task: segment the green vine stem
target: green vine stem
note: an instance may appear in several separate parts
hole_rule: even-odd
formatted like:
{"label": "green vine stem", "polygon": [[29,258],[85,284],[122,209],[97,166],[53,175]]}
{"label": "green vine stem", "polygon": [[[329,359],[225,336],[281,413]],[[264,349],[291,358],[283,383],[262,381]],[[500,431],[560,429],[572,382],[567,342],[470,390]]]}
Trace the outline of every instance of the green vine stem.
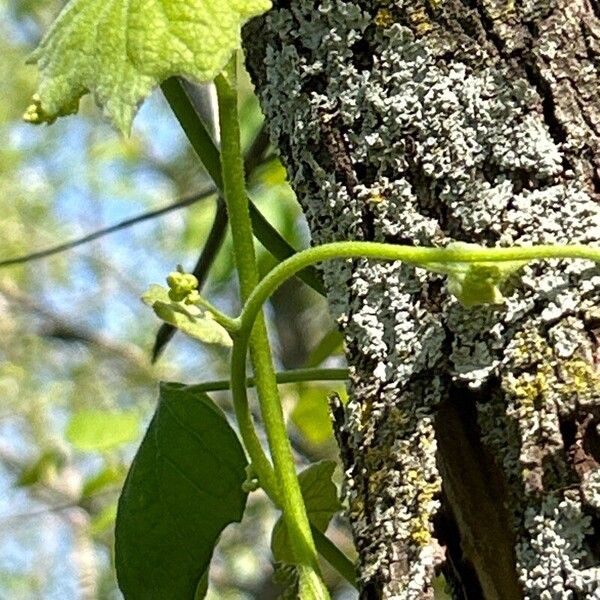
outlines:
{"label": "green vine stem", "polygon": [[[300,490],[277,387],[277,383],[262,308],[267,299],[283,282],[304,269],[326,260],[359,258],[408,262],[418,266],[431,264],[435,269],[450,272],[460,263],[509,262],[554,258],[580,258],[600,262],[600,249],[583,246],[541,246],[525,248],[485,248],[458,246],[446,248],[420,248],[370,242],[337,242],[305,250],[282,262],[259,282],[254,249],[252,227],[245,188],[239,134],[235,65],[232,60],[225,74],[216,78],[222,140],[221,158],[224,188],[231,225],[242,298],[245,303],[239,318],[230,323],[235,338],[231,358],[230,385],[241,435],[263,489],[282,510],[295,559],[299,565],[306,565],[318,572],[314,534],[318,542],[320,552],[352,583],[354,578],[353,570],[347,558],[320,532],[312,532]],[[248,404],[245,369],[249,348],[255,376],[251,383],[256,384],[263,419],[274,463],[274,470],[263,450],[255,430]]]}
{"label": "green vine stem", "polygon": [[[305,369],[295,369],[276,373],[276,380],[278,384],[283,384],[320,381],[344,381],[348,379],[349,371],[345,368],[307,368]],[[203,382],[189,387],[195,391],[204,393],[230,390],[232,381],[228,380],[220,380]],[[246,387],[254,387],[256,382],[254,377],[247,377],[245,383]]]}
{"label": "green vine stem", "polygon": [[[174,77],[165,81],[161,86],[164,95],[187,137],[189,141],[218,190],[223,192],[223,182],[220,152],[195,108],[180,78]],[[250,217],[254,234],[264,247],[277,259],[281,261],[295,254],[295,250],[266,219],[249,198],[249,205]],[[319,273],[314,269],[308,269],[297,274],[299,278],[321,295],[326,295]]]}
{"label": "green vine stem", "polygon": [[543,245],[527,247],[493,248],[454,246],[446,248],[416,247],[374,242],[349,241],[329,243],[302,251],[273,268],[261,281],[247,300],[239,318],[240,322],[239,334],[242,339],[252,327],[256,315],[264,303],[282,283],[294,276],[297,271],[327,260],[338,259],[355,259],[359,258],[392,261],[402,261],[427,268],[428,263],[436,263],[440,265],[448,265],[449,272],[456,263],[504,263],[521,261],[526,262],[545,259],[582,259],[600,263],[600,248],[582,245]]}
{"label": "green vine stem", "polygon": [[[306,566],[318,573],[319,569],[316,550],[297,475],[291,447],[287,434],[264,318],[260,307],[253,317],[253,325],[244,344],[244,366],[248,344],[255,377],[261,411],[273,460],[275,477],[258,441],[248,409],[244,372],[241,379],[231,378],[231,389],[241,433],[262,486],[278,498],[288,532],[292,551],[297,564]],[[253,235],[246,192],[239,131],[237,90],[236,81],[236,58],[235,54],[225,72],[215,79],[218,97],[221,134],[221,157],[224,191],[228,210],[242,299],[246,301],[258,284],[259,278],[255,255]]]}
{"label": "green vine stem", "polygon": [[[240,326],[236,334],[231,356],[231,372],[232,392],[235,385],[236,414],[248,415],[250,429],[252,425],[245,385],[245,367],[249,341],[255,321],[267,299],[283,283],[301,269],[327,260],[361,258],[378,260],[399,261],[425,266],[429,263],[436,263],[437,266],[447,264],[450,270],[458,263],[506,262],[569,258],[589,260],[600,263],[600,248],[578,245],[557,246],[547,245],[518,248],[476,248],[472,247],[426,248],[403,246],[373,242],[334,242],[305,250],[279,264],[260,281],[246,301],[239,319]],[[264,455],[259,443],[254,457],[251,453],[252,461],[262,462]]]}

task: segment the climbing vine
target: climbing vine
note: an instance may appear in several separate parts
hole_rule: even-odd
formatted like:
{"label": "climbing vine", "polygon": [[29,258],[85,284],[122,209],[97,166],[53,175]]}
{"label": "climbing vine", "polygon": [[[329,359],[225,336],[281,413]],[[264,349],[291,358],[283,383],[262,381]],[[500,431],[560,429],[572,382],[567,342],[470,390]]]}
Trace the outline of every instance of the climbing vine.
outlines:
{"label": "climbing vine", "polygon": [[[466,309],[477,304],[502,304],[504,283],[529,261],[548,259],[580,259],[600,262],[600,248],[575,245],[491,248],[456,242],[440,249],[356,241],[331,243],[294,253],[249,202],[246,191],[238,118],[237,57],[242,23],[270,8],[269,0],[166,0],[159,5],[138,0],[71,0],[30,59],[40,68],[40,87],[24,117],[31,123],[50,123],[60,116],[76,112],[80,97],[89,92],[121,131],[127,133],[140,102],[159,84],[209,175],[224,197],[228,213],[243,308],[239,316],[225,315],[199,294],[197,278],[178,270],[167,277],[167,287],[152,286],[142,298],[161,319],[205,343],[231,348],[229,382],[203,382],[194,386],[161,384],[159,405],[134,460],[120,498],[116,527],[116,565],[119,584],[126,598],[202,598],[207,591],[210,560],[219,535],[228,524],[242,519],[248,494],[261,487],[283,514],[274,531],[272,548],[276,561],[292,565],[299,598],[324,599],[329,597],[320,572],[319,553],[351,584],[355,584],[354,566],[324,534],[331,517],[340,509],[329,463],[316,463],[297,475],[277,386],[281,382],[346,378],[345,370],[308,369],[276,374],[263,313],[263,304],[282,283],[297,274],[316,289],[320,284],[313,266],[327,260],[363,259],[402,262],[447,276],[446,288]],[[214,80],[218,96],[221,147],[219,152],[183,93],[177,76],[186,76],[200,83]],[[230,388],[242,443],[207,392]],[[256,432],[247,397],[247,387],[256,386],[270,453],[270,460]],[[254,249],[256,235],[276,257],[288,257],[260,280]],[[249,354],[254,376],[245,375]]]}

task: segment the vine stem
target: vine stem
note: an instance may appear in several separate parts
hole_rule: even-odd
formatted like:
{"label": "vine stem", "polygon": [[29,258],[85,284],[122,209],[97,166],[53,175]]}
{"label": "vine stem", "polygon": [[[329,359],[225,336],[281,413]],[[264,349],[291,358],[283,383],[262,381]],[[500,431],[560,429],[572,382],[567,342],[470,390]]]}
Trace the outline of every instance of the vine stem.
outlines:
{"label": "vine stem", "polygon": [[[278,384],[323,381],[343,381],[348,379],[349,373],[348,369],[344,368],[307,368],[305,369],[295,369],[276,373],[276,380]],[[218,391],[226,391],[230,389],[232,382],[228,379],[203,382],[191,386],[195,391],[204,393]],[[245,383],[246,387],[254,387],[256,382],[254,377],[248,377]]]}
{"label": "vine stem", "polygon": [[[245,366],[246,351],[249,346],[261,411],[274,464],[274,471],[263,452],[256,434],[248,408],[244,372],[241,379],[231,378],[231,389],[241,434],[261,484],[268,494],[278,498],[288,532],[292,552],[297,564],[306,566],[319,573],[317,553],[297,476],[291,447],[287,434],[264,318],[260,307],[253,319],[253,325],[245,341],[243,362]],[[252,228],[246,191],[239,130],[236,76],[236,54],[225,70],[215,81],[218,96],[221,137],[221,161],[225,198],[228,210],[242,301],[246,301],[258,284],[259,277],[255,254]],[[236,354],[237,338],[234,343],[232,356]]]}
{"label": "vine stem", "polygon": [[427,268],[428,263],[437,263],[441,265],[449,265],[448,272],[455,263],[511,262],[521,261],[526,262],[543,259],[583,259],[600,263],[600,248],[582,245],[541,245],[529,247],[492,248],[457,247],[439,248],[405,246],[374,242],[349,241],[328,243],[302,251],[274,267],[259,283],[248,298],[239,318],[240,324],[238,332],[241,336],[251,330],[256,315],[264,303],[278,287],[300,270],[327,260],[338,259],[355,259],[359,258],[390,261],[402,261]]}
{"label": "vine stem", "polygon": [[[250,415],[246,389],[244,385],[246,357],[251,333],[263,305],[273,292],[288,279],[301,269],[327,260],[338,259],[355,259],[360,258],[393,261],[402,261],[425,267],[430,263],[449,266],[449,272],[453,264],[462,263],[529,261],[541,259],[561,259],[566,258],[585,259],[600,263],[600,248],[581,245],[543,245],[531,247],[495,248],[452,247],[448,248],[423,248],[372,242],[334,242],[305,250],[282,262],[269,272],[254,289],[248,298],[237,320],[239,324],[231,358],[231,382],[236,384],[236,412]],[[259,444],[257,452],[264,454]]]}

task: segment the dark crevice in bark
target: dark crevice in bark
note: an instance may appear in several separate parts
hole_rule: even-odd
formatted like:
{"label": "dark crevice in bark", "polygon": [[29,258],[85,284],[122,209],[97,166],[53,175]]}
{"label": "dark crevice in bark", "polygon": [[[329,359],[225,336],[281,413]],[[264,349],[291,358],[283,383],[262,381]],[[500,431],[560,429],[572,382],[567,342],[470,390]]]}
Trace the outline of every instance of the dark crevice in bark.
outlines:
{"label": "dark crevice in bark", "polygon": [[[484,598],[488,600],[522,600],[522,591],[515,568],[514,536],[509,525],[510,521],[507,509],[508,497],[502,474],[489,452],[481,443],[477,415],[476,404],[479,397],[485,397],[486,392],[476,394],[466,389],[452,388],[448,400],[441,404],[437,413],[435,426],[438,445],[438,464],[442,476],[444,497],[451,508],[447,509],[447,514],[452,514],[456,529],[461,532],[460,562],[454,559],[454,566],[464,565],[464,572],[460,572],[460,577],[469,598]],[[473,578],[473,572],[477,573],[477,577]]]}
{"label": "dark crevice in bark", "polygon": [[599,420],[598,416],[584,410],[582,413],[574,414],[570,418],[561,420],[560,429],[567,455],[567,462],[571,466],[574,484],[581,482],[585,475],[596,470],[600,467],[600,436],[597,430]]}
{"label": "dark crevice in bark", "polygon": [[589,3],[592,10],[596,18],[600,20],[600,2],[597,0],[589,0]]}
{"label": "dark crevice in bark", "polygon": [[487,41],[494,47],[499,56],[506,57],[504,50],[505,44],[501,37],[494,31],[494,22],[487,14],[481,3],[476,0],[463,0],[465,6],[477,14],[483,30],[485,33]]}
{"label": "dark crevice in bark", "polygon": [[453,600],[484,600],[483,593],[475,570],[472,564],[465,558],[461,544],[461,533],[447,498],[442,497],[442,507],[434,519],[434,530],[439,543],[446,548],[446,559],[441,569],[442,574],[451,590]]}
{"label": "dark crevice in bark", "polygon": [[[548,83],[540,74],[538,69],[530,58],[525,63],[525,72],[528,80],[538,93],[542,102],[544,120],[553,139],[559,148],[563,148],[568,139],[568,135],[566,130],[556,115],[556,106],[552,88]],[[565,153],[563,153],[563,166],[565,170],[571,170],[572,166]]]}
{"label": "dark crevice in bark", "polygon": [[370,40],[376,27],[372,26],[366,29],[361,38],[355,42],[350,48],[352,52],[352,61],[358,71],[369,71],[373,68],[374,62],[374,52]]}

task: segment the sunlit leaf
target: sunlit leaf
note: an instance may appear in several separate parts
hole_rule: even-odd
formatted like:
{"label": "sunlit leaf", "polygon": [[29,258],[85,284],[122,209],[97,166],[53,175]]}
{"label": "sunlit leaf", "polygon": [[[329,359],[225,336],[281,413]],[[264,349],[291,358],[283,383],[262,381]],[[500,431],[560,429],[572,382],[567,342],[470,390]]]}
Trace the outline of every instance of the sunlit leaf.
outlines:
{"label": "sunlit leaf", "polygon": [[83,487],[81,492],[83,497],[88,497],[103,491],[103,490],[121,485],[124,479],[126,474],[122,466],[108,465],[100,471],[84,481]]}
{"label": "sunlit leaf", "polygon": [[316,346],[311,352],[306,362],[306,367],[316,367],[332,355],[338,353],[342,353],[343,349],[343,335],[337,328],[331,330],[324,335]]}
{"label": "sunlit leaf", "polygon": [[333,438],[333,430],[331,417],[329,413],[328,401],[327,397],[331,389],[318,386],[298,386],[299,394],[298,400],[291,413],[291,419],[293,423],[307,441],[315,445],[322,444]]}
{"label": "sunlit leaf", "polygon": [[45,451],[36,459],[31,463],[24,467],[19,476],[17,483],[20,486],[27,487],[42,482],[46,481],[56,475],[57,471],[65,464],[65,457],[63,453],[55,449],[50,449]]}
{"label": "sunlit leaf", "polygon": [[239,47],[241,25],[247,20],[268,10],[272,3],[268,0],[71,0],[62,11],[30,59],[39,66],[40,74],[38,92],[25,117],[32,122],[51,122],[59,116],[76,112],[80,97],[91,91],[97,102],[122,132],[127,132],[139,105],[156,85],[173,75],[184,75],[198,82],[210,81],[221,71],[235,49]]}
{"label": "sunlit leaf", "polygon": [[142,297],[143,302],[152,307],[156,315],[164,321],[174,326],[191,337],[208,344],[215,344],[227,347],[232,347],[232,339],[228,332],[223,326],[216,322],[210,313],[193,304],[188,304],[184,302],[175,302],[169,298],[169,289],[153,284]]}
{"label": "sunlit leaf", "polygon": [[122,445],[137,439],[139,434],[140,423],[138,414],[133,412],[115,411],[86,410],[74,414],[67,425],[66,436],[69,442],[76,448],[83,451],[102,451]]}
{"label": "sunlit leaf", "polygon": [[117,508],[117,503],[113,502],[107,506],[98,514],[94,516],[90,523],[90,534],[93,536],[98,536],[112,528],[116,518]]}
{"label": "sunlit leaf", "polygon": [[153,306],[155,302],[170,302],[170,299],[168,295],[168,288],[161,286],[157,284],[152,284],[147,290],[141,297],[142,301],[146,304],[151,307]]}
{"label": "sunlit leaf", "polygon": [[180,384],[162,384],[159,405],[132,465],[119,501],[116,530],[116,566],[119,585],[127,600],[160,600],[172,598],[194,598],[208,569],[214,546],[223,529],[231,522],[242,520],[247,494],[241,489],[246,477],[247,460],[237,437],[222,413],[208,397]]}

